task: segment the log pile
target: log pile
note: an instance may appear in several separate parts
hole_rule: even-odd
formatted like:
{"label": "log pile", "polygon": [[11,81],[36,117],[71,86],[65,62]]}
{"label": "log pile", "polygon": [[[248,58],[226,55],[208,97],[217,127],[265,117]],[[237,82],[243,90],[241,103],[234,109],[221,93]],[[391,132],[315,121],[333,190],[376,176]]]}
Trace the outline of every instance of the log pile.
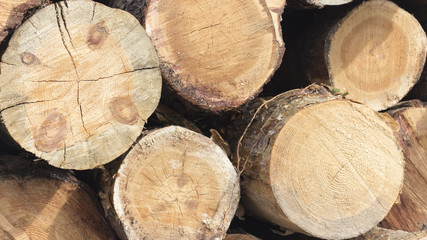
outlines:
{"label": "log pile", "polygon": [[427,112],[426,101],[427,71],[425,65],[427,49],[425,2],[397,0],[220,0],[216,1],[128,0],[90,1],[0,0],[0,228],[0,239],[255,239],[349,239],[362,240],[427,239]]}

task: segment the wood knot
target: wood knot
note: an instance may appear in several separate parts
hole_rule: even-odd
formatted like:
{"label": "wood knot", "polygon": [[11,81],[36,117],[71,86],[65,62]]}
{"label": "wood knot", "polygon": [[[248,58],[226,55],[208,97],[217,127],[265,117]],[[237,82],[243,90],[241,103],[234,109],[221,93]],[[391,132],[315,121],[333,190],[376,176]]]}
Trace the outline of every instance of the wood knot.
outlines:
{"label": "wood knot", "polygon": [[63,143],[67,133],[66,124],[67,122],[65,117],[63,114],[53,110],[49,114],[40,125],[36,129],[33,136],[35,143],[36,148],[41,151],[46,152],[50,152],[63,146]]}
{"label": "wood knot", "polygon": [[35,55],[31,53],[27,52],[25,52],[21,54],[21,62],[27,65],[33,64],[33,63],[37,62],[37,59]]}
{"label": "wood knot", "polygon": [[187,199],[185,202],[186,207],[190,210],[196,210],[198,206],[198,200],[194,199]]}
{"label": "wood knot", "polygon": [[188,182],[189,180],[188,181],[188,176],[186,174],[182,174],[178,176],[177,181],[177,186],[180,188],[184,187]]}
{"label": "wood knot", "polygon": [[117,97],[112,99],[109,103],[109,109],[112,115],[115,120],[122,124],[131,125],[135,124],[137,122],[138,114],[137,110],[132,99],[128,96],[126,97]]}
{"label": "wood knot", "polygon": [[94,49],[101,47],[104,42],[108,37],[109,34],[107,29],[105,25],[105,21],[103,20],[94,25],[89,30],[87,42],[89,48]]}

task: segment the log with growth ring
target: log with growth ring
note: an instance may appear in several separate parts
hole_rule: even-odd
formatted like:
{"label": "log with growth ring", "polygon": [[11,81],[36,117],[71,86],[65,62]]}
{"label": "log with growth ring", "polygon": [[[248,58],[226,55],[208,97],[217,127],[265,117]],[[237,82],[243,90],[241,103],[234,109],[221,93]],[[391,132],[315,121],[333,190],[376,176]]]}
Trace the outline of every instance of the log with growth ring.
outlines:
{"label": "log with growth ring", "polygon": [[357,236],[369,230],[384,218],[398,197],[403,182],[403,156],[395,134],[398,125],[389,115],[382,115],[363,105],[332,95],[323,87],[312,85],[305,89],[293,90],[279,95],[261,105],[256,112],[238,144],[236,162],[247,182],[242,187],[242,202],[248,212],[262,219],[267,220],[282,227],[325,239],[344,239]]}
{"label": "log with growth ring", "polygon": [[140,134],[145,123],[156,107],[160,98],[161,80],[158,60],[153,45],[138,21],[128,13],[121,10],[109,8],[99,3],[87,1],[71,1],[52,4],[40,10],[16,30],[2,59],[0,67],[0,104],[1,116],[10,135],[25,149],[46,160],[53,166],[70,169],[89,169],[111,161],[126,151]]}

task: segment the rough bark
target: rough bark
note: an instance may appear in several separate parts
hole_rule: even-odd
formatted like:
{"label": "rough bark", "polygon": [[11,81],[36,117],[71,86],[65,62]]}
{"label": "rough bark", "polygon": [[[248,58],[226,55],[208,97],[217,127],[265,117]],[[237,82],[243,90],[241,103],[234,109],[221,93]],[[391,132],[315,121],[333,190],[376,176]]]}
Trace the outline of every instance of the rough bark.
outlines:
{"label": "rough bark", "polygon": [[313,85],[305,89],[294,90],[281,94],[262,104],[256,111],[237,146],[235,162],[245,178],[242,187],[242,201],[247,211],[253,215],[288,229],[327,239],[342,239],[354,237],[369,230],[384,218],[396,200],[402,186],[403,176],[403,156],[395,135],[397,124],[390,116],[379,114],[367,107],[332,94],[325,88]]}
{"label": "rough bark", "polygon": [[106,7],[99,3],[86,1],[58,2],[43,8],[26,21],[14,34],[0,64],[0,104],[1,116],[10,135],[26,150],[47,161],[53,166],[70,169],[88,169],[111,161],[126,151],[134,142],[139,135],[147,119],[153,112],[159,102],[161,87],[161,78],[158,60],[153,45],[138,21],[129,14],[123,11]]}
{"label": "rough bark", "polygon": [[237,208],[239,197],[239,181],[237,173],[223,150],[206,137],[181,127],[172,126],[151,131],[140,140],[124,159],[115,175],[106,184],[101,196],[104,208],[113,224],[119,233],[122,239],[223,239]]}
{"label": "rough bark", "polygon": [[0,205],[0,239],[20,239],[24,240],[35,239],[116,239],[115,235],[101,214],[99,202],[96,202],[94,193],[89,187],[78,180],[68,172],[42,164],[24,160],[18,157],[0,156]]}
{"label": "rough bark", "polygon": [[223,0],[219,1],[212,1],[204,0],[196,3],[193,1],[153,0],[148,3],[145,22],[145,27],[155,46],[160,59],[160,65],[166,85],[178,94],[182,100],[201,109],[213,112],[219,112],[233,109],[247,102],[260,92],[264,84],[269,81],[281,61],[283,49],[277,40],[276,29],[267,5],[264,1],[253,0],[244,2]]}
{"label": "rough bark", "polygon": [[399,142],[403,149],[405,157],[405,172],[404,183],[399,201],[393,207],[382,223],[383,227],[411,232],[427,230],[427,107],[423,105],[420,101],[415,100],[402,104],[404,106],[388,111],[400,125],[399,136]]}
{"label": "rough bark", "polygon": [[0,3],[0,44],[8,34],[12,30],[21,23],[25,15],[29,13],[31,10],[42,6],[47,4],[47,0],[1,0]]}

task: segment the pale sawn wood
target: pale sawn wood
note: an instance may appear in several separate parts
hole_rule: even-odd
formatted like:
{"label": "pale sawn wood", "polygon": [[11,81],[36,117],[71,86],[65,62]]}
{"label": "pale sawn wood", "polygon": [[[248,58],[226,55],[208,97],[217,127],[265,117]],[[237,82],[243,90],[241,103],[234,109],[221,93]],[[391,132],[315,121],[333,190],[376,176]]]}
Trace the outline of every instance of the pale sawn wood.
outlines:
{"label": "pale sawn wood", "polygon": [[89,169],[111,161],[126,151],[134,142],[142,130],[143,126],[158,104],[161,88],[161,78],[158,59],[151,41],[137,20],[128,13],[121,10],[110,8],[96,2],[84,1],[68,1],[50,5],[37,12],[16,30],[0,63],[0,105],[1,115],[8,132],[23,148],[57,167],[71,169]]}
{"label": "pale sawn wood", "polygon": [[219,112],[233,109],[252,99],[258,94],[265,83],[269,81],[281,61],[283,49],[277,40],[275,27],[267,5],[264,0],[234,1],[222,0],[218,1],[202,0],[196,1],[152,0],[148,4],[145,16],[145,27],[154,44],[160,59],[160,65],[166,85],[175,91],[183,102],[188,103],[200,109],[212,112]]}
{"label": "pale sawn wood", "polygon": [[403,180],[403,156],[395,134],[397,123],[389,116],[380,114],[365,106],[331,94],[326,88],[314,85],[305,89],[293,90],[277,96],[263,103],[256,111],[237,146],[235,162],[242,173],[245,184],[242,185],[242,201],[246,211],[257,217],[271,222],[284,228],[327,239],[344,239],[357,236],[369,230],[383,219],[397,199]]}
{"label": "pale sawn wood", "polygon": [[223,239],[238,206],[240,188],[238,175],[224,151],[205,136],[178,126],[170,126],[148,132],[125,157],[110,182],[106,181],[105,187],[101,194],[102,201],[110,220],[122,239]]}
{"label": "pale sawn wood", "polygon": [[35,163],[31,161],[26,161],[18,157],[7,156],[3,155],[0,159],[0,239],[11,240],[61,239],[65,240],[86,239],[113,240],[117,238],[100,211],[102,209],[93,192],[87,185],[79,181],[69,172],[51,167],[46,164]]}

